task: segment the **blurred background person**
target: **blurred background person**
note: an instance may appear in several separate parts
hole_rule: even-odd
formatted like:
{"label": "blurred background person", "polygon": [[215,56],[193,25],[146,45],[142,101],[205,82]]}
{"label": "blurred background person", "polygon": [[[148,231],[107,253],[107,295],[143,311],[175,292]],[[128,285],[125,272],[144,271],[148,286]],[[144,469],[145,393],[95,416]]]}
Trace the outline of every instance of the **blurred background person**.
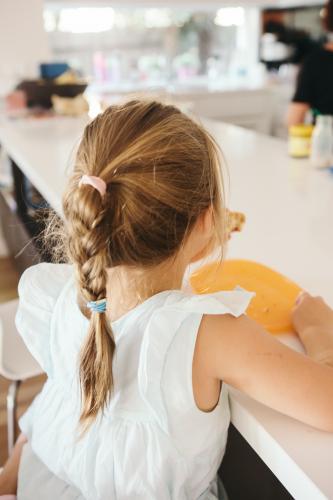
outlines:
{"label": "blurred background person", "polygon": [[301,67],[299,74],[295,93],[288,110],[288,126],[296,125],[303,123],[309,110],[312,110],[314,116],[320,114],[333,115],[333,13],[333,0],[329,0],[323,10],[322,13],[324,27],[327,33],[323,44],[319,47],[313,50],[305,59]]}

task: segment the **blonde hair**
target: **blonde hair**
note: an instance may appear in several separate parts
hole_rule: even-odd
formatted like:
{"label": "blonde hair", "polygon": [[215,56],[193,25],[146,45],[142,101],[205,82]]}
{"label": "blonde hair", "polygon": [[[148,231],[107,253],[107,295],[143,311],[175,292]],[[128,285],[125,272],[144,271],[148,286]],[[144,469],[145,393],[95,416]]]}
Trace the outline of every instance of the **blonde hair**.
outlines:
{"label": "blonde hair", "polygon": [[[220,171],[219,150],[211,136],[199,125],[174,107],[157,102],[133,100],[124,104],[110,107],[91,122],[85,129],[77,154],[75,166],[63,199],[63,208],[65,219],[65,242],[67,258],[75,266],[79,296],[83,302],[96,301],[106,297],[107,269],[120,265],[151,269],[177,253],[199,216],[212,205],[215,231],[219,241],[223,242],[223,186]],[[83,306],[82,310],[90,319],[89,330],[80,355],[80,379],[82,399],[80,423],[87,426],[107,404],[110,398],[113,386],[112,363],[116,348],[111,326],[105,313],[92,312]],[[87,185],[78,186],[83,174],[98,176],[107,183],[107,194],[102,198],[98,191]]]}

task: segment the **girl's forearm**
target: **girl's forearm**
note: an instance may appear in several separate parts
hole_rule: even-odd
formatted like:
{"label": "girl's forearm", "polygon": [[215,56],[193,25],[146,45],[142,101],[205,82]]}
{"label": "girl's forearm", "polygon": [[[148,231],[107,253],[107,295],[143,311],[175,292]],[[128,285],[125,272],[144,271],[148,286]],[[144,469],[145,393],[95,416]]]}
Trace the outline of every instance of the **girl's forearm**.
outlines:
{"label": "girl's forearm", "polygon": [[319,363],[328,365],[333,367],[333,327],[331,330],[327,329],[327,330],[320,327],[311,326],[311,327],[306,328],[303,332],[299,334],[302,342],[308,355],[313,359],[319,362]]}

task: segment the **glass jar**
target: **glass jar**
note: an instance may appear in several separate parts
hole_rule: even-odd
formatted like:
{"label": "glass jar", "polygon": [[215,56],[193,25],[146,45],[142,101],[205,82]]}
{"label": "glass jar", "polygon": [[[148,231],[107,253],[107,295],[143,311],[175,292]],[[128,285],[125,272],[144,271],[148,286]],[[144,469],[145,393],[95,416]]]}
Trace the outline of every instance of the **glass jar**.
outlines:
{"label": "glass jar", "polygon": [[312,138],[311,157],[311,162],[314,166],[319,168],[324,167],[330,167],[332,163],[333,145],[333,117],[328,115],[319,115],[317,119]]}
{"label": "glass jar", "polygon": [[313,125],[307,124],[300,124],[289,127],[289,140],[288,147],[289,155],[294,158],[306,158],[310,156],[311,148],[311,140],[313,129]]}

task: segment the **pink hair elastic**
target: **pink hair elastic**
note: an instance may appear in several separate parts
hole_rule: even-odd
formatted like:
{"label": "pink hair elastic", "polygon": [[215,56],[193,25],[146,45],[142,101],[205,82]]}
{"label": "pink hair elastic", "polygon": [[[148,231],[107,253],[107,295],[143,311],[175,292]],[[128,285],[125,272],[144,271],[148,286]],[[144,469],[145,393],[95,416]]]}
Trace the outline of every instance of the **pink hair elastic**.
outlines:
{"label": "pink hair elastic", "polygon": [[87,175],[83,175],[80,180],[79,182],[79,186],[84,185],[82,184],[90,185],[98,191],[102,197],[106,194],[107,185],[104,180],[99,177]]}

